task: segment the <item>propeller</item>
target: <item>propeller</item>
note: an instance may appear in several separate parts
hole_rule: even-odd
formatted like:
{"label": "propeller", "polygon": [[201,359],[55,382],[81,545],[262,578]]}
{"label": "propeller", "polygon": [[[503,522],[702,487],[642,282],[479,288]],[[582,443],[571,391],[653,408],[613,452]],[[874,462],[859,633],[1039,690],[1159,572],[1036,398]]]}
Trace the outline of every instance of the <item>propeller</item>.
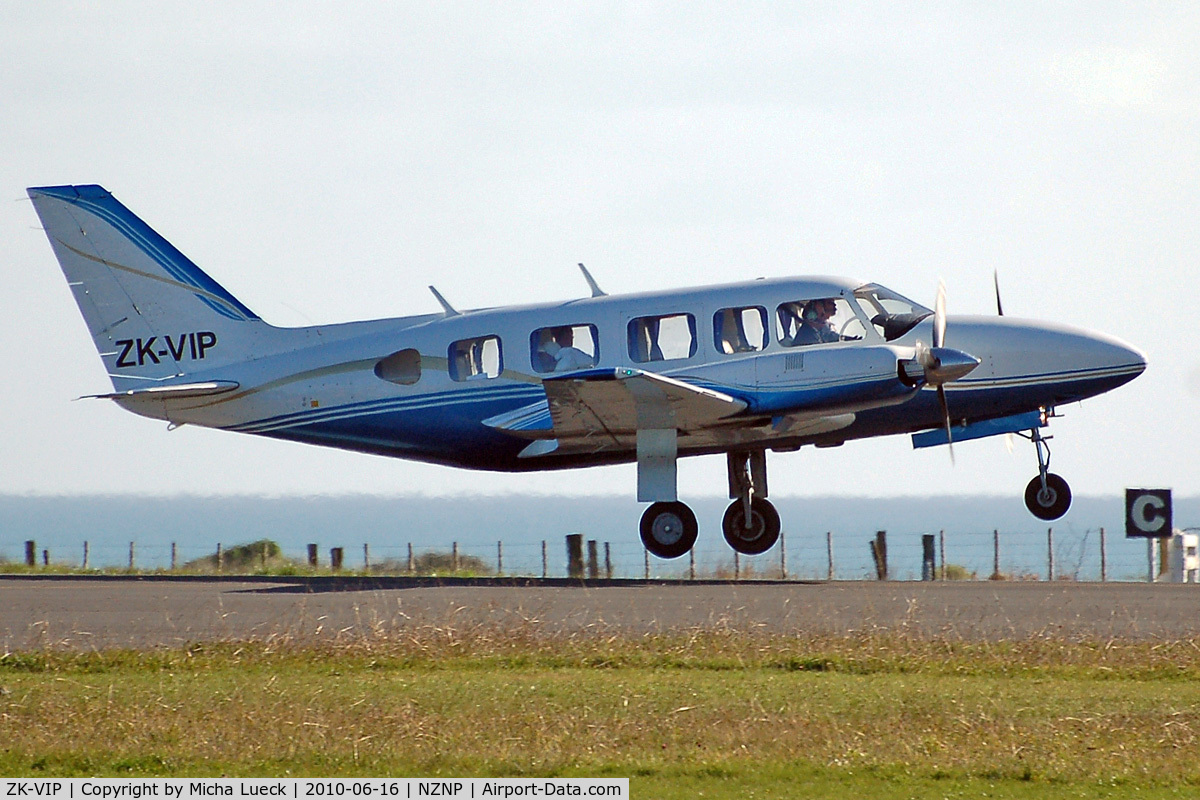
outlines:
{"label": "propeller", "polygon": [[[997,312],[998,316],[1004,316],[998,280],[998,269],[994,269],[993,275]],[[1011,455],[1014,451],[1014,435],[1006,432],[1004,441],[1007,452]]]}
{"label": "propeller", "polygon": [[923,369],[925,383],[936,387],[947,437],[952,464],[954,460],[951,419],[944,384],[965,376],[981,363],[979,359],[967,353],[945,346],[946,328],[946,294],[944,284],[940,280],[934,305],[933,326],[933,344],[932,349],[919,339],[915,346],[915,359]]}

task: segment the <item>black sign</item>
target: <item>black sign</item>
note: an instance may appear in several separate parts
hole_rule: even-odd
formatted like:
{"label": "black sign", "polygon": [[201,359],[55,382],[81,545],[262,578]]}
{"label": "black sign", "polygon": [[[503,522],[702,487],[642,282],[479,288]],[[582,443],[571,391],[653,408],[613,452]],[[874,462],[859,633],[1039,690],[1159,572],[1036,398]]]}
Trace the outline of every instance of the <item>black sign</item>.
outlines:
{"label": "black sign", "polygon": [[1126,534],[1128,538],[1168,538],[1173,534],[1171,489],[1126,489]]}

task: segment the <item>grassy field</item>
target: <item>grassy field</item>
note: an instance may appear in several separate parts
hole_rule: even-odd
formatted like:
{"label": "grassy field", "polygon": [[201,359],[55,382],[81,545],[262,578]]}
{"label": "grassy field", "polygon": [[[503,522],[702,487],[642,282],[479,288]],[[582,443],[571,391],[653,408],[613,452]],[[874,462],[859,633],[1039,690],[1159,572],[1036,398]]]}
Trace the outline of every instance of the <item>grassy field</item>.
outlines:
{"label": "grassy field", "polygon": [[634,797],[1144,797],[1200,795],[1200,645],[1191,641],[1160,643],[1021,641],[975,643],[892,634],[796,638],[724,630],[665,636],[543,635],[531,630],[420,628],[398,637],[321,645],[287,640],[151,651],[9,653],[0,658],[0,775],[9,776],[628,776]]}

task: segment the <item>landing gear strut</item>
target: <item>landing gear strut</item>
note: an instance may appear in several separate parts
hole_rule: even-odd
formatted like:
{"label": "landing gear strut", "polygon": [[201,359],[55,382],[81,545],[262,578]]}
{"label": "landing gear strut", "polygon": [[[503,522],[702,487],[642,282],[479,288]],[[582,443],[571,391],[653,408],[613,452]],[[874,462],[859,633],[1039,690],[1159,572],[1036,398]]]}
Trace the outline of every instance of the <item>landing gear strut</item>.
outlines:
{"label": "landing gear strut", "polygon": [[1039,474],[1030,481],[1025,490],[1025,504],[1032,514],[1042,520],[1054,520],[1062,517],[1070,507],[1072,496],[1069,486],[1063,478],[1049,471],[1050,450],[1047,441],[1050,437],[1043,437],[1035,426],[1028,437],[1036,446],[1039,464]]}
{"label": "landing gear strut", "polygon": [[781,527],[779,515],[773,505],[765,499],[767,493],[765,451],[740,451],[727,453],[730,495],[733,501],[727,509],[722,520],[722,529],[725,540],[735,551],[748,555],[756,555],[768,551],[778,540]]}

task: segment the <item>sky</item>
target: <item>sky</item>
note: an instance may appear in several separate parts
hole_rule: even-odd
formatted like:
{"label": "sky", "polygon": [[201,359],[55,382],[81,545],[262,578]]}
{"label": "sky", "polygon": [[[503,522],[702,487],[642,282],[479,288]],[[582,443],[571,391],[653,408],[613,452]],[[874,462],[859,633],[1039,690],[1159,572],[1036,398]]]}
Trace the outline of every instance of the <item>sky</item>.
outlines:
{"label": "sky", "polygon": [[[520,476],[475,473],[189,427],[174,430],[82,396],[109,391],[109,383],[24,190],[37,184],[100,183],[264,319],[276,325],[303,325],[437,312],[432,283],[458,308],[570,299],[589,293],[574,264],[582,261],[611,294],[800,274],[837,274],[875,281],[929,305],[944,280],[951,314],[992,314],[996,270],[1007,315],[1063,322],[1116,335],[1147,352],[1147,373],[1113,393],[1065,408],[1051,427],[1053,466],[1079,495],[1111,495],[1128,486],[1162,486],[1199,495],[1200,327],[1197,323],[1200,148],[1200,9],[1186,4],[1114,3],[894,4],[890,3],[572,4],[288,3],[157,3],[0,3],[0,172],[1,308],[0,493],[489,494],[635,494],[632,465]],[[1032,445],[1019,440],[1010,454],[1000,438],[958,444],[954,465],[943,447],[913,452],[907,436],[769,456],[774,495],[1020,494],[1038,465]],[[682,497],[724,494],[723,458],[681,461]]]}

